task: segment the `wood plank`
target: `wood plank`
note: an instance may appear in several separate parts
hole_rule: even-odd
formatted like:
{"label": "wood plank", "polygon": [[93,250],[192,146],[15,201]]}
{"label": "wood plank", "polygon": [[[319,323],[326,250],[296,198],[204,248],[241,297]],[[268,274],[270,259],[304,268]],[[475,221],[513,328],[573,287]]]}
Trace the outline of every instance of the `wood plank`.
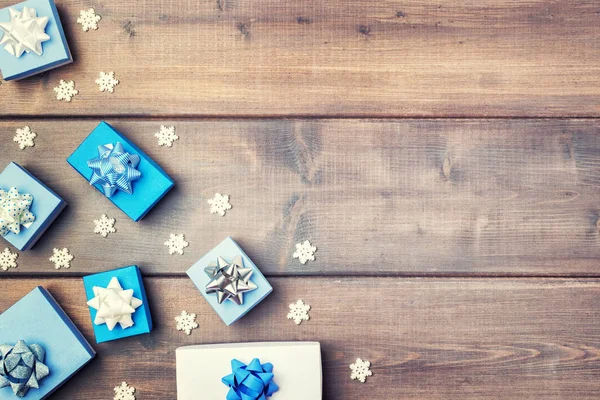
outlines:
{"label": "wood plank", "polygon": [[[107,115],[282,116],[600,116],[600,80],[600,12],[596,1],[510,0],[416,0],[409,2],[348,0],[299,2],[292,0],[271,0],[155,1],[144,4],[114,0],[84,2],[77,0],[57,0],[76,63],[19,83],[1,84],[2,115]],[[97,31],[84,32],[76,22],[80,10],[92,5],[103,18]],[[52,89],[60,79],[74,80],[80,93],[71,103],[57,102]],[[114,94],[100,93],[94,82],[100,71],[114,71],[121,82]],[[11,5],[14,0],[0,0],[0,7]]]}
{"label": "wood plank", "polygon": [[[600,314],[600,282],[596,280],[526,279],[460,279],[334,278],[273,278],[274,293],[247,316],[229,328],[222,323],[187,278],[146,278],[145,282],[157,327],[151,334],[97,345],[98,357],[55,395],[55,399],[111,399],[112,388],[124,380],[137,388],[139,399],[174,399],[176,391],[175,374],[175,349],[181,345],[247,341],[314,340],[322,343],[325,399],[527,399],[596,399],[600,388],[600,338],[596,332]],[[0,310],[5,309],[38,284],[47,287],[88,338],[94,340],[81,279],[57,278],[48,280],[0,279]],[[287,305],[300,297],[312,306],[310,320],[298,326],[286,319]],[[364,385],[350,379],[348,366],[357,356],[372,361],[373,376]],[[189,336],[175,330],[173,318],[183,309],[197,313],[200,327]],[[372,293],[394,293],[384,299]]]}
{"label": "wood plank", "polygon": [[[53,247],[68,247],[75,256],[72,269],[60,273],[83,274],[121,265],[139,264],[150,274],[180,274],[228,235],[234,237],[267,275],[432,275],[599,275],[598,189],[600,185],[600,141],[598,120],[551,120],[296,120],[114,121],[114,126],[136,142],[174,178],[177,187],[140,223],[134,223],[91,187],[64,160],[98,122],[93,120],[7,121],[0,123],[1,166],[13,159],[29,169],[66,199],[69,206],[32,251],[20,253],[19,266],[9,274],[54,273],[53,265],[48,260]],[[22,151],[10,140],[15,128],[28,123],[38,135],[35,147]],[[233,207],[224,218],[209,213],[207,201],[216,192],[230,194]],[[172,148],[158,147],[153,134],[162,123],[175,125],[180,138]],[[309,238],[318,248],[315,261],[302,266],[292,255],[296,243]],[[184,233],[190,245],[183,256],[169,255],[163,243],[172,231]],[[117,232],[106,238],[93,234],[93,221],[105,213],[116,218]]]}

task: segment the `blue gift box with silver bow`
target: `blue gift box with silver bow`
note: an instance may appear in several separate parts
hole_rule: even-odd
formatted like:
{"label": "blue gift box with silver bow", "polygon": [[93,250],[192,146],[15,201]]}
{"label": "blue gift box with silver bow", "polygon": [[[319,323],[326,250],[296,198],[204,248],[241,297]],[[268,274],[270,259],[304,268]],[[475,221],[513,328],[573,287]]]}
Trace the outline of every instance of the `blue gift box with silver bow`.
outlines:
{"label": "blue gift box with silver bow", "polygon": [[0,174],[0,235],[20,251],[29,249],[34,245],[48,227],[57,217],[67,204],[65,201],[24,168],[12,161]]}
{"label": "blue gift box with silver bow", "polygon": [[146,215],[152,208],[174,185],[173,180],[163,171],[161,167],[148,156],[138,147],[106,122],[101,122],[69,157],[66,161],[90,183],[134,221],[138,221]]}

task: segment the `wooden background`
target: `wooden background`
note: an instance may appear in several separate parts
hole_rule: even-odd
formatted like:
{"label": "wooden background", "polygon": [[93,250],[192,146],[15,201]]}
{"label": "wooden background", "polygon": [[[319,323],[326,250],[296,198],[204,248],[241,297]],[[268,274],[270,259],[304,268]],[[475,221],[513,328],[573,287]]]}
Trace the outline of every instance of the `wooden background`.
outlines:
{"label": "wooden background", "polygon": [[[107,400],[123,379],[137,388],[138,399],[175,400],[175,348],[189,344],[274,340],[318,340],[323,346],[324,400],[415,399],[596,399],[600,398],[600,120],[600,6],[597,1],[555,0],[330,1],[256,0],[56,1],[76,63],[20,82],[0,82],[0,167],[16,160],[66,198],[69,205],[32,251],[19,253],[19,268],[0,273],[0,310],[4,310],[39,284],[49,288],[90,341],[94,340],[80,276],[135,263],[142,268],[156,326],[154,333],[95,346],[99,357],[66,384],[51,399]],[[158,162],[176,180],[176,186],[141,223],[132,222],[69,167],[65,159],[101,119],[106,119]],[[274,285],[274,293],[238,323],[226,328],[183,272],[228,234],[238,241]],[[311,319],[299,326],[285,318],[288,304],[300,298],[312,306]],[[319,247],[315,261],[302,265],[291,257],[295,243],[306,238]],[[350,379],[349,365],[357,356],[371,361],[373,374],[364,385]],[[230,194],[233,207],[224,218],[209,214],[207,200],[217,192]],[[175,330],[174,318],[182,309],[197,313],[200,326],[189,336]],[[56,271],[48,260],[53,247],[68,247],[75,256],[70,270]],[[76,22],[79,10],[91,7],[103,16],[98,30],[84,33]],[[60,79],[74,80],[80,93],[71,103],[56,101],[52,89]],[[171,232],[183,232],[190,243],[183,256],[170,256],[162,244]],[[16,128],[26,125],[38,134],[35,147],[21,151],[12,140]],[[161,125],[174,125],[180,138],[171,148],[159,148],[153,135]],[[94,82],[100,71],[113,71],[121,82],[113,94],[99,92]],[[105,239],[93,233],[93,221],[103,213],[115,218],[117,231]]]}

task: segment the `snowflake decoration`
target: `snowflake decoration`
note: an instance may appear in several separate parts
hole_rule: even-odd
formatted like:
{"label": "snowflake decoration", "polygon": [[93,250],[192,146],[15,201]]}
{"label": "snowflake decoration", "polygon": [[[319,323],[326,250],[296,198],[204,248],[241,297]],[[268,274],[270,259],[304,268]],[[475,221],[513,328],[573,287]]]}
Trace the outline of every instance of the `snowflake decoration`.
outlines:
{"label": "snowflake decoration", "polygon": [[119,84],[119,80],[115,79],[114,72],[104,73],[106,72],[100,72],[100,76],[94,81],[99,86],[99,90],[102,92],[106,91],[110,93],[114,93],[114,87]]}
{"label": "snowflake decoration", "polygon": [[87,10],[80,10],[80,14],[77,20],[77,23],[81,24],[84,32],[86,32],[91,29],[95,30],[99,29],[97,23],[101,20],[101,16],[96,14],[94,8],[91,8]]}
{"label": "snowflake decoration", "polygon": [[290,311],[287,315],[287,319],[293,320],[298,326],[303,321],[308,321],[310,317],[309,318],[308,312],[311,308],[310,305],[306,304],[301,300],[297,300],[296,303],[289,304]]}
{"label": "snowflake decoration", "polygon": [[352,370],[351,377],[352,380],[358,380],[362,383],[364,383],[367,377],[372,375],[372,371],[369,370],[371,363],[368,361],[357,358],[355,363],[349,365],[351,370]]}
{"label": "snowflake decoration", "polygon": [[10,268],[16,268],[17,266],[16,260],[18,256],[18,254],[17,253],[13,253],[8,249],[10,248],[6,248],[1,252],[0,253],[0,268],[2,271],[6,271]]}
{"label": "snowflake decoration", "polygon": [[70,262],[73,260],[74,256],[70,254],[67,248],[60,249],[54,248],[53,251],[53,256],[49,258],[49,262],[50,261],[55,264],[55,269],[65,268],[67,269],[71,267]]}
{"label": "snowflake decoration", "polygon": [[130,386],[124,381],[120,384],[120,385],[114,388],[115,396],[114,395],[114,400],[134,400],[136,399],[134,394],[135,392],[135,388]]}
{"label": "snowflake decoration", "polygon": [[75,88],[74,81],[65,81],[61,79],[58,86],[53,89],[56,94],[57,100],[62,100],[70,102],[73,96],[77,95],[79,92]]}
{"label": "snowflake decoration", "polygon": [[173,255],[176,252],[181,255],[185,254],[184,253],[183,249],[189,246],[189,242],[185,241],[184,234],[178,234],[170,233],[170,239],[163,244],[169,248],[169,254]]}
{"label": "snowflake decoration", "polygon": [[190,335],[192,330],[198,328],[198,325],[196,321],[196,314],[194,313],[189,314],[183,310],[179,316],[175,317],[176,325],[176,329],[179,331],[185,331],[186,335]]}
{"label": "snowflake decoration", "polygon": [[94,233],[100,234],[104,237],[107,237],[109,233],[115,233],[116,229],[114,228],[115,220],[114,218],[108,218],[106,214],[104,214],[97,220],[93,221],[95,225],[94,229]]}
{"label": "snowflake decoration", "polygon": [[307,261],[315,261],[314,252],[318,250],[316,246],[312,246],[309,240],[305,240],[304,242],[296,244],[296,250],[293,254],[293,258],[298,258],[302,264],[306,264]]}
{"label": "snowflake decoration", "polygon": [[18,128],[14,137],[13,136],[13,141],[18,143],[21,150],[23,150],[27,147],[34,147],[34,139],[36,138],[37,134],[31,131],[30,126],[25,126],[22,128]]}
{"label": "snowflake decoration", "polygon": [[221,216],[225,216],[225,212],[233,207],[229,202],[229,195],[223,195],[219,193],[215,193],[215,196],[211,199],[207,200],[210,205],[210,212],[213,214],[218,214]]}
{"label": "snowflake decoration", "polygon": [[175,133],[175,127],[173,126],[167,127],[161,124],[160,130],[153,135],[158,139],[158,145],[163,146],[172,147],[173,142],[179,138]]}

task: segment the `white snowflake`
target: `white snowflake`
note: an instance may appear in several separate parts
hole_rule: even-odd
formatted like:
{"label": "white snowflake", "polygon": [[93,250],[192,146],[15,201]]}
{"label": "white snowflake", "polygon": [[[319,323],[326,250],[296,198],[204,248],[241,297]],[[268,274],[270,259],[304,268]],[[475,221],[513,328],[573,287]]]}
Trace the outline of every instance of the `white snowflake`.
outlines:
{"label": "white snowflake", "polygon": [[158,139],[158,145],[163,146],[172,147],[173,142],[179,138],[175,133],[175,127],[171,126],[167,127],[161,124],[160,130],[153,135]]}
{"label": "white snowflake", "polygon": [[287,319],[293,320],[298,326],[303,321],[308,321],[310,318],[307,312],[311,309],[310,305],[306,304],[301,300],[297,300],[296,303],[289,304],[290,311],[287,315]]}
{"label": "white snowflake", "polygon": [[190,335],[192,330],[198,328],[198,325],[196,321],[196,314],[192,313],[188,314],[186,311],[182,311],[179,316],[175,317],[176,325],[176,329],[179,331],[185,331],[186,335]]}
{"label": "white snowflake", "polygon": [[100,234],[104,237],[107,237],[109,233],[115,233],[116,229],[114,228],[115,220],[114,218],[110,218],[104,213],[98,220],[94,220],[95,227],[94,228],[94,233]]}
{"label": "white snowflake", "polygon": [[36,138],[37,134],[31,131],[30,126],[23,126],[25,127],[16,129],[16,133],[14,137],[13,136],[13,141],[18,143],[21,150],[23,150],[27,147],[34,147],[34,139]]}
{"label": "white snowflake", "polygon": [[184,234],[178,234],[170,233],[170,239],[163,244],[169,248],[169,254],[173,255],[176,251],[179,254],[183,255],[184,253],[183,249],[189,246],[189,243],[185,239]]}
{"label": "white snowflake", "polygon": [[359,380],[360,382],[364,383],[367,377],[372,376],[372,372],[369,370],[371,363],[368,361],[357,358],[355,363],[349,365],[351,370],[352,370],[351,377],[352,380]]}
{"label": "white snowflake", "polygon": [[120,385],[114,388],[115,395],[114,396],[114,400],[135,400],[136,398],[134,394],[135,392],[135,388],[130,386],[124,381],[120,384]]}
{"label": "white snowflake", "polygon": [[56,93],[57,100],[62,100],[70,102],[73,96],[77,95],[79,92],[75,88],[74,81],[65,81],[61,79],[58,86],[53,89]]}
{"label": "white snowflake", "polygon": [[82,29],[86,32],[91,29],[94,30],[98,29],[97,23],[101,20],[101,16],[96,14],[94,8],[91,8],[87,10],[80,10],[80,15],[77,20],[77,24],[78,23],[82,25]]}
{"label": "white snowflake", "polygon": [[10,268],[16,268],[17,266],[16,260],[18,256],[18,253],[13,253],[8,249],[10,248],[6,248],[1,252],[0,253],[0,268],[2,271],[6,271]]}
{"label": "white snowflake", "polygon": [[65,268],[67,269],[71,267],[70,262],[73,260],[74,256],[70,254],[67,248],[60,249],[54,248],[53,251],[53,256],[48,259],[55,264],[55,269]]}
{"label": "white snowflake", "polygon": [[296,250],[293,254],[293,258],[298,258],[301,263],[304,264],[308,261],[315,261],[314,252],[318,250],[316,246],[312,246],[309,240],[305,240],[304,242],[296,244]]}
{"label": "white snowflake", "polygon": [[106,91],[110,93],[114,93],[114,87],[119,84],[119,80],[115,79],[114,72],[104,73],[106,72],[100,72],[100,76],[94,81],[99,86],[99,90],[102,92]]}
{"label": "white snowflake", "polygon": [[210,212],[213,214],[218,214],[221,216],[225,216],[225,212],[233,207],[229,202],[229,195],[223,195],[219,193],[215,193],[215,196],[211,199],[207,200],[210,205]]}

